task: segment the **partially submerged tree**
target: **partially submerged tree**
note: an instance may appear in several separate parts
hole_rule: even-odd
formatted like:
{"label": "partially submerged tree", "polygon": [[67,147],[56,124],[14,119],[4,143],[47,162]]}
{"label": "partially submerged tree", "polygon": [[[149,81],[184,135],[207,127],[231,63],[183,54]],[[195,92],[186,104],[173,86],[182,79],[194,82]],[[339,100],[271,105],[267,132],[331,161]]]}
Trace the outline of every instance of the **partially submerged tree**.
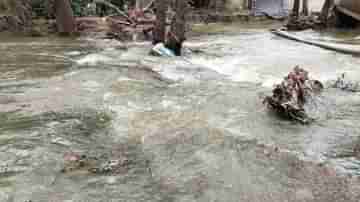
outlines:
{"label": "partially submerged tree", "polygon": [[173,20],[172,20],[170,32],[169,31],[168,36],[166,44],[167,48],[171,49],[175,54],[175,55],[179,56],[181,55],[182,45],[186,38],[185,36],[186,32],[186,15],[189,8],[188,2],[185,0],[176,0],[174,5],[175,7],[175,15]]}
{"label": "partially submerged tree", "polygon": [[171,26],[168,30],[167,25],[167,12],[170,3],[169,0],[155,0],[156,14],[156,21],[154,29],[153,40],[153,44],[164,43],[166,47],[173,51],[175,55],[179,56],[181,53],[182,45],[185,40],[186,26],[186,16],[189,8],[190,8],[187,0],[176,0],[172,1],[173,9],[176,12],[172,19]]}
{"label": "partially submerged tree", "polygon": [[60,34],[69,35],[73,34],[76,30],[76,26],[75,19],[73,15],[73,12],[69,0],[55,0],[54,3],[54,5],[56,20],[58,31]]}

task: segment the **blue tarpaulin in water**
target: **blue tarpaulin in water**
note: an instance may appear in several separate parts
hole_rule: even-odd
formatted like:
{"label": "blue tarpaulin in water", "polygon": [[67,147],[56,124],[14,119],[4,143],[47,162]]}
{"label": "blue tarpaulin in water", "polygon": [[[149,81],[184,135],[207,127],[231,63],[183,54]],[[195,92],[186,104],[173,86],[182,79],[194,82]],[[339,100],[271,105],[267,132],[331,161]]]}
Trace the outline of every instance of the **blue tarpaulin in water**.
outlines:
{"label": "blue tarpaulin in water", "polygon": [[288,15],[289,11],[289,0],[252,0],[252,9],[255,14],[258,15],[266,13],[267,15],[274,16],[284,16]]}

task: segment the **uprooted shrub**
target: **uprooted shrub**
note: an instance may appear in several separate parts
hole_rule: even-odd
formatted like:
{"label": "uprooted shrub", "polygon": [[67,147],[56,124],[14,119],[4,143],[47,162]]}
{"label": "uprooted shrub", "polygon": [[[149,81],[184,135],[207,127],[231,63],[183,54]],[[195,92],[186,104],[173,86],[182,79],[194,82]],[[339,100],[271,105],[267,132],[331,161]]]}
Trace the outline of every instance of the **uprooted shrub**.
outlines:
{"label": "uprooted shrub", "polygon": [[289,119],[301,122],[302,123],[307,123],[311,122],[312,118],[308,116],[304,108],[305,105],[311,97],[318,95],[323,90],[324,86],[320,81],[316,80],[309,79],[309,75],[307,71],[297,66],[288,74],[280,84],[276,85],[272,92],[272,95],[265,97],[264,102],[270,110],[274,111],[279,114]]}

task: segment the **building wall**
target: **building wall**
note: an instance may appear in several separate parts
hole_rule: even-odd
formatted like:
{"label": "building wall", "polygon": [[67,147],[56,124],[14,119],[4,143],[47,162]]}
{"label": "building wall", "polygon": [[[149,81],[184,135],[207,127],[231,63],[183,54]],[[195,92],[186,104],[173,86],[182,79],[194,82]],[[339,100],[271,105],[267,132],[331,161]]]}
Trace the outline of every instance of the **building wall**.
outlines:
{"label": "building wall", "polygon": [[[325,1],[326,0],[308,0],[309,2],[309,9],[312,11],[316,11],[314,12],[321,11],[321,9]],[[293,5],[294,0],[289,0],[289,6],[290,8],[288,9],[291,9]]]}
{"label": "building wall", "polygon": [[[251,0],[209,0],[209,7],[218,10],[223,10],[223,9],[235,11],[238,10],[247,9],[248,7],[249,1],[253,1]],[[326,0],[309,0],[309,7],[311,11],[320,11],[325,1]],[[291,10],[293,5],[294,0],[285,0],[287,4],[289,10]]]}

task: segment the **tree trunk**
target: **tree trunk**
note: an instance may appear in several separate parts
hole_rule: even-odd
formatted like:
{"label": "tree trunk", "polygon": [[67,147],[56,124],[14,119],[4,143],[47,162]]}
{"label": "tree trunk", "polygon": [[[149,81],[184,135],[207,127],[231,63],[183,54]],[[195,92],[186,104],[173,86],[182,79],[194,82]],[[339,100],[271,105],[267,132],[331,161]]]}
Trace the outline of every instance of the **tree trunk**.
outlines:
{"label": "tree trunk", "polygon": [[321,11],[320,20],[325,24],[327,24],[328,19],[329,15],[329,13],[331,9],[334,5],[334,0],[326,0],[323,6]]}
{"label": "tree trunk", "polygon": [[166,42],[166,47],[174,51],[175,55],[180,56],[181,54],[182,44],[185,40],[186,26],[186,15],[189,8],[187,7],[189,6],[187,0],[176,0],[175,5],[175,9],[174,9],[176,13],[172,22],[171,29],[168,35],[167,44]]}
{"label": "tree trunk", "polygon": [[30,30],[32,25],[32,13],[31,9],[30,2],[29,0],[8,0],[4,1],[0,1],[2,8],[6,10],[2,11],[1,9],[0,13],[4,13],[4,16],[8,16],[6,22],[3,22],[3,26],[2,24],[3,29],[18,32],[25,32]]}
{"label": "tree trunk", "polygon": [[166,24],[167,15],[166,15],[169,3],[169,1],[167,0],[157,0],[156,2],[155,0],[156,16],[156,20],[153,37],[153,43],[154,45],[158,43],[163,43],[165,42]]}
{"label": "tree trunk", "polygon": [[300,4],[300,0],[294,0],[293,10],[292,11],[292,15],[296,18],[300,17],[299,16]]}
{"label": "tree trunk", "polygon": [[304,16],[308,16],[309,15],[309,11],[308,0],[303,0],[303,4],[301,5],[303,5],[302,9],[302,13]]}
{"label": "tree trunk", "polygon": [[57,25],[58,31],[60,34],[69,35],[73,34],[76,30],[76,25],[71,6],[69,0],[55,0],[55,6],[54,4],[55,10],[56,21]]}

